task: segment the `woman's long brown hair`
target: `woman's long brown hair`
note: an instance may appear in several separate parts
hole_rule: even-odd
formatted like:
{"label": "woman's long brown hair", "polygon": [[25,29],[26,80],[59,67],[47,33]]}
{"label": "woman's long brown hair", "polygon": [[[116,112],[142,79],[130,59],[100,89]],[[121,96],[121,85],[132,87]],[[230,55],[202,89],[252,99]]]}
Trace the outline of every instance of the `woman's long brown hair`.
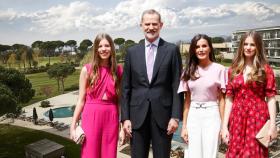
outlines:
{"label": "woman's long brown hair", "polygon": [[197,42],[201,39],[205,39],[207,42],[210,48],[210,50],[209,57],[210,61],[214,62],[215,61],[214,50],[212,45],[211,38],[208,36],[204,34],[197,34],[196,37],[195,35],[191,41],[191,42],[188,55],[188,60],[186,60],[186,67],[183,74],[182,79],[186,81],[190,80],[195,80],[199,78],[196,74],[197,67],[199,63],[199,60],[196,55],[196,50]]}
{"label": "woman's long brown hair", "polygon": [[117,64],[116,60],[115,49],[114,44],[112,39],[108,34],[104,33],[101,33],[97,35],[94,41],[93,50],[93,56],[91,61],[92,69],[92,74],[90,75],[89,82],[90,88],[95,85],[100,76],[99,72],[100,60],[101,62],[98,51],[100,41],[103,39],[105,39],[109,42],[111,49],[111,55],[109,59],[109,62],[110,72],[113,77],[115,83],[115,87],[117,96],[119,96],[120,92],[119,88],[120,86],[120,78],[117,73]]}

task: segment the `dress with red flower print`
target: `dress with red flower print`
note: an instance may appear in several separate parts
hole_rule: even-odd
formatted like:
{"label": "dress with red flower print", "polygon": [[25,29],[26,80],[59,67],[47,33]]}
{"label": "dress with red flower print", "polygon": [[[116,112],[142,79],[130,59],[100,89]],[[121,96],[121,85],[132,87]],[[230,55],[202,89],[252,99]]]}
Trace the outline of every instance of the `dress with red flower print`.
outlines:
{"label": "dress with red flower print", "polygon": [[[266,81],[262,83],[258,82],[245,83],[244,81],[243,74],[236,75],[233,79],[228,81],[226,93],[227,96],[232,96],[233,98],[232,110],[229,119],[229,133],[230,137],[228,149],[226,155],[227,158],[268,158],[268,148],[264,147],[257,141],[255,137],[258,132],[269,118],[268,106],[265,100],[265,97],[271,97],[276,95],[276,88],[274,74],[272,69],[269,65],[265,65],[264,68],[265,69]],[[229,79],[231,74],[231,68],[228,72]]]}

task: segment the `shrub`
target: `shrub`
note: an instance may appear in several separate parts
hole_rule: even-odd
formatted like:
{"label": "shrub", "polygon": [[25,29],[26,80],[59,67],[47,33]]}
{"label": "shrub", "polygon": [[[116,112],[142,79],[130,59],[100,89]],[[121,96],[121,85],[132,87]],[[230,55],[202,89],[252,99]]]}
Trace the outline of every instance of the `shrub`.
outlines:
{"label": "shrub", "polygon": [[79,89],[79,85],[78,84],[74,84],[69,87],[64,89],[66,90],[64,91],[74,91]]}
{"label": "shrub", "polygon": [[280,76],[275,77],[276,81],[275,80],[276,84],[276,89],[278,90],[278,94],[279,94],[280,86]]}
{"label": "shrub", "polygon": [[46,96],[47,97],[49,97],[52,93],[53,90],[51,86],[49,85],[44,85],[40,87],[40,92]]}
{"label": "shrub", "polygon": [[13,93],[8,86],[5,85],[0,82],[0,92],[1,90],[0,97],[0,116],[6,113],[16,113],[17,109],[17,103],[16,98]]}
{"label": "shrub", "polygon": [[33,61],[32,64],[36,69],[38,65],[38,61]]}
{"label": "shrub", "polygon": [[40,107],[47,108],[45,107],[50,107],[51,105],[50,106],[50,101],[46,100],[42,101],[41,100],[41,104]]}
{"label": "shrub", "polygon": [[73,110],[73,113],[76,107],[76,105],[72,105],[71,108],[72,112]]}
{"label": "shrub", "polygon": [[226,63],[232,63],[232,59],[223,59],[223,62]]}

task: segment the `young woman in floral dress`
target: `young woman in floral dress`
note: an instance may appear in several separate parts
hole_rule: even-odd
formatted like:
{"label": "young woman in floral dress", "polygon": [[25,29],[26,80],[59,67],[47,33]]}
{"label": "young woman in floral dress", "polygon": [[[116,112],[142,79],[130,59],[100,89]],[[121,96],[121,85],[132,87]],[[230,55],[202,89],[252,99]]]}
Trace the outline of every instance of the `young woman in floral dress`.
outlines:
{"label": "young woman in floral dress", "polygon": [[275,100],[276,90],[275,80],[272,68],[268,64],[265,56],[262,39],[260,35],[253,31],[249,31],[241,39],[236,58],[234,59],[231,67],[228,72],[228,80],[226,96],[226,102],[222,134],[223,141],[228,144],[228,149],[226,155],[227,158],[264,158],[268,157],[268,148],[264,147],[257,141],[256,136],[267,120],[271,121],[267,137],[269,137],[270,141],[276,138],[277,136],[275,120],[276,116]]}

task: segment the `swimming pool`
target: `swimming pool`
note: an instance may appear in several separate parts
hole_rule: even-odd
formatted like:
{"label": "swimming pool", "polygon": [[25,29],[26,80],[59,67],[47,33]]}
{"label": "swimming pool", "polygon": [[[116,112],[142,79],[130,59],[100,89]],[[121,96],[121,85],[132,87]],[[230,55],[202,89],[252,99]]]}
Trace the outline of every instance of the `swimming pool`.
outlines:
{"label": "swimming pool", "polygon": [[179,125],[179,126],[175,133],[173,134],[173,138],[171,138],[175,141],[182,143],[184,143],[183,140],[182,141],[180,134],[181,136],[182,123],[180,120]]}
{"label": "swimming pool", "polygon": [[[68,107],[64,107],[56,108],[52,109],[54,118],[61,118],[72,117],[73,115],[72,106],[66,106]],[[43,114],[46,115],[44,116],[49,117],[49,110]]]}
{"label": "swimming pool", "polygon": [[[53,110],[54,118],[61,118],[72,117],[73,115],[72,106],[66,106],[68,107],[63,107],[51,109]],[[180,136],[181,132],[182,124],[181,120],[179,123],[179,126],[177,130],[173,135],[173,140],[179,142],[183,143],[183,141]],[[44,116],[49,117],[49,110],[43,114],[46,115]]]}

